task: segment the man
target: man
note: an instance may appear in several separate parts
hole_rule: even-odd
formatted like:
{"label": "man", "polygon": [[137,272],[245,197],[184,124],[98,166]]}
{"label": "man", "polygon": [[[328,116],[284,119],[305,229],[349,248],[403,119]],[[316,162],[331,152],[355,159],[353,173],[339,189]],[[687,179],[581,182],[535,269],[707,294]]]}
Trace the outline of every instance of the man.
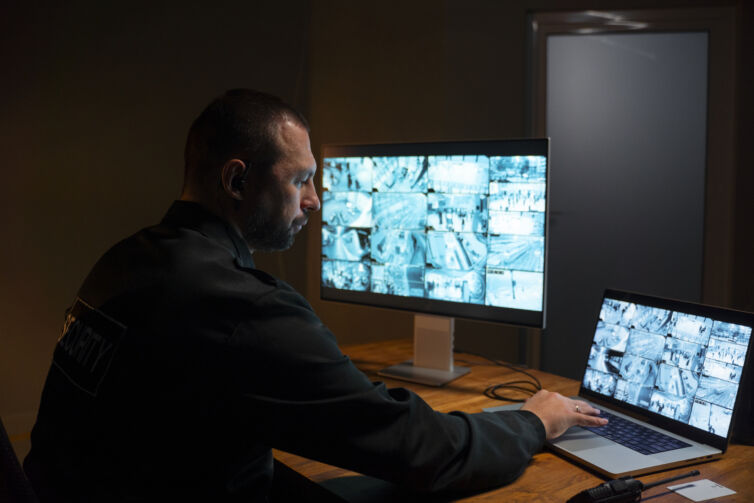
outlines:
{"label": "man", "polygon": [[287,249],[312,213],[320,207],[313,180],[316,169],[305,118],[277,98],[249,90],[232,90],[212,102],[192,124],[185,149],[185,179],[181,200],[174,203],[161,222],[118,243],[101,258],[86,279],[68,313],[47,380],[25,468],[42,501],[123,501],[154,500],[265,501],[273,474],[272,448],[278,448],[388,480],[412,490],[430,493],[478,491],[504,484],[518,476],[546,438],[561,435],[569,426],[603,424],[593,408],[552,393],[539,392],[517,412],[471,414],[434,412],[415,393],[370,382],[339,350],[334,337],[315,315],[306,301],[288,285],[256,269],[251,256],[255,250]]}

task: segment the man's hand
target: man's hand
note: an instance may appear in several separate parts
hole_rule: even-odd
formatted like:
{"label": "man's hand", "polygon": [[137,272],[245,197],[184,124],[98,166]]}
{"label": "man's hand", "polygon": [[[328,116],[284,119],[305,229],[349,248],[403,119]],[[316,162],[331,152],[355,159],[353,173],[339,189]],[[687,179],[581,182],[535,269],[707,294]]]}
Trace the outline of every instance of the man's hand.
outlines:
{"label": "man's hand", "polygon": [[573,425],[598,427],[607,424],[607,419],[597,417],[599,410],[582,401],[575,400],[565,397],[559,393],[540,390],[526,401],[521,409],[530,411],[539,417],[545,428],[547,440],[553,439],[561,435]]}

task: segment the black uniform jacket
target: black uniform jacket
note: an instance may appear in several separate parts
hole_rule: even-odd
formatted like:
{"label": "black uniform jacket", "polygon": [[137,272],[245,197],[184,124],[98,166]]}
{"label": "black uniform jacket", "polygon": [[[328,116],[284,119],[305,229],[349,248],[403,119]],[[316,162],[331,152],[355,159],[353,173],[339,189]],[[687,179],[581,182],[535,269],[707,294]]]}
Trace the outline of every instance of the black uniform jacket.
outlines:
{"label": "black uniform jacket", "polygon": [[176,201],[160,224],[141,231],[114,246],[96,263],[68,312],[47,379],[25,469],[43,501],[122,501],[155,500],[264,501],[272,475],[271,448],[277,448],[395,482],[421,492],[476,491],[504,484],[518,476],[545,439],[541,421],[529,412],[465,414],[435,412],[412,391],[371,382],[339,349],[332,333],[323,325],[304,298],[285,283],[255,268],[249,250],[240,236],[223,221],[194,203]]}

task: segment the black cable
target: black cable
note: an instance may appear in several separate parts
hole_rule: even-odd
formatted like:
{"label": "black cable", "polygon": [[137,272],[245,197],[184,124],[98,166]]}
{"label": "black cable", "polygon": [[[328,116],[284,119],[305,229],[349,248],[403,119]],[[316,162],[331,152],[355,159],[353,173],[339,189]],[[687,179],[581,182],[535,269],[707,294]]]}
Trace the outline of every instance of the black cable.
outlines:
{"label": "black cable", "polygon": [[492,399],[515,402],[523,402],[528,398],[523,398],[508,396],[502,393],[510,391],[527,394],[531,396],[543,388],[541,383],[537,377],[520,367],[522,366],[506,363],[480,354],[460,350],[456,352],[468,354],[485,359],[491,362],[495,365],[526,375],[531,380],[517,380],[488,386],[484,391],[484,395]]}

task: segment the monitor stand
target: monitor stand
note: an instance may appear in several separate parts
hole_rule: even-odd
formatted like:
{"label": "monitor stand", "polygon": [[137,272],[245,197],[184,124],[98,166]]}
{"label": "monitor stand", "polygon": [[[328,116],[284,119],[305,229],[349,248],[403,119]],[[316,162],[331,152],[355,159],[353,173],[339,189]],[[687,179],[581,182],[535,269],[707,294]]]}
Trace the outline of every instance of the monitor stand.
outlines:
{"label": "monitor stand", "polygon": [[383,369],[377,373],[381,376],[433,386],[439,387],[469,372],[470,368],[454,366],[453,342],[454,332],[454,318],[415,314],[414,319],[414,359]]}

